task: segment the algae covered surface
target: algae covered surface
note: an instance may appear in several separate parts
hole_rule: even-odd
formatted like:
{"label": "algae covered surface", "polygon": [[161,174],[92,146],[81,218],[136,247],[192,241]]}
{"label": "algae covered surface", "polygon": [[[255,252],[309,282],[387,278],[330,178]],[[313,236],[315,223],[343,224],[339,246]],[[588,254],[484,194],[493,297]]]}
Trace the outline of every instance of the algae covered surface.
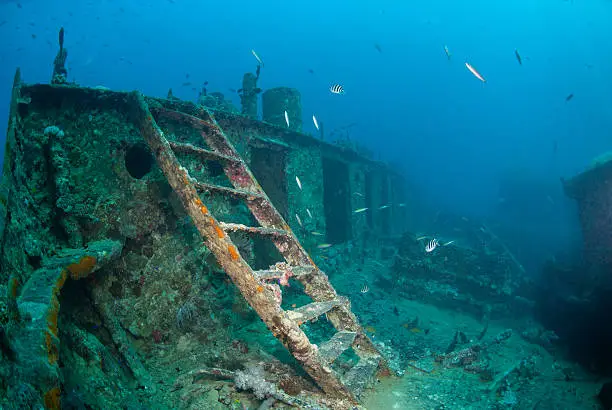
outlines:
{"label": "algae covered surface", "polygon": [[[348,303],[386,363],[372,379],[359,380],[358,404],[329,399],[261,320],[208,249],[132,120],[128,94],[99,89],[41,85],[21,87],[11,127],[10,166],[3,176],[3,186],[10,188],[2,203],[6,216],[2,232],[0,322],[2,350],[0,404],[7,408],[253,409],[257,408],[502,409],[596,408],[597,379],[567,358],[556,333],[540,324],[533,314],[537,295],[520,262],[497,236],[483,224],[460,219],[461,229],[446,238],[406,231],[399,223],[410,211],[386,178],[384,168],[368,159],[319,146],[317,141],[307,138],[299,145],[299,134],[228,113],[217,116],[313,260]],[[230,237],[241,257],[256,269],[280,268],[279,254],[271,243],[232,231]],[[251,227],[257,223],[244,203],[206,192],[201,200],[217,220]],[[232,182],[221,167],[176,153],[189,176],[232,190]],[[289,275],[282,275],[269,286],[280,291],[278,303],[286,310],[298,309],[310,303],[302,283]],[[334,334],[332,323],[325,313],[299,323],[319,350]],[[158,125],[168,139],[181,144],[201,144],[201,136],[193,128],[159,118]],[[361,359],[351,350],[335,358],[330,367],[344,382]],[[149,105],[196,111],[198,106],[183,107],[175,100],[148,99]],[[249,141],[241,138],[244,129],[250,129]]]}

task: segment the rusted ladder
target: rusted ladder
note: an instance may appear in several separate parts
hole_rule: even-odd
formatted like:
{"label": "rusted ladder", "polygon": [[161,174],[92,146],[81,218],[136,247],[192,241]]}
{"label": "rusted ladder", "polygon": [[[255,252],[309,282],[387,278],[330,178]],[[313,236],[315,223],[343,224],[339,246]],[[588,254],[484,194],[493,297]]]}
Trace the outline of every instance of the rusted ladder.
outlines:
{"label": "rusted ladder", "polygon": [[[179,197],[209,249],[251,306],[258,314],[277,339],[281,341],[328,396],[356,403],[356,399],[383,362],[381,355],[364,332],[352,311],[348,299],[338,295],[325,274],[320,271],[301,245],[291,229],[269,199],[211,114],[204,107],[198,107],[196,115],[163,108],[158,104],[150,109],[142,94],[136,92],[132,94],[134,110],[132,117],[149,145],[171,186]],[[278,263],[265,270],[254,271],[239,253],[228,233],[238,231],[270,238],[287,263]],[[260,226],[254,227],[217,221],[198,195],[204,192],[229,196],[245,202]],[[195,181],[179,163],[175,152],[222,164],[225,173],[232,184],[232,188]],[[286,280],[290,275],[304,284],[304,291],[314,302],[293,310],[283,310],[280,305],[281,286],[272,282],[276,279]],[[161,117],[196,130],[201,134],[209,150],[189,144],[167,141],[157,122]],[[338,331],[329,341],[317,347],[310,341],[299,325],[325,314]],[[331,363],[346,350],[352,347],[359,357],[359,362],[340,378],[331,368]]]}

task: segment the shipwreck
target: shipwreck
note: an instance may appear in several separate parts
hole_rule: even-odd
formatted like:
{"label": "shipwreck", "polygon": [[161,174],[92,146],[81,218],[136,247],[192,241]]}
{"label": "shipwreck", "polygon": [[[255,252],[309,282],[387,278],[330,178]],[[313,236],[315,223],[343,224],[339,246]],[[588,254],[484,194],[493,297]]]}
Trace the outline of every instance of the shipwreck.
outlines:
{"label": "shipwreck", "polygon": [[[6,407],[78,408],[79,404],[102,408],[120,408],[135,405],[176,408],[192,406],[214,393],[216,401],[233,403],[231,391],[205,389],[197,381],[203,376],[232,378],[244,389],[303,408],[352,408],[359,405],[360,394],[385,367],[385,361],[351,310],[350,300],[338,294],[318,264],[335,245],[351,242],[348,258],[358,258],[363,248],[402,233],[407,213],[403,178],[390,167],[343,146],[301,132],[299,91],[282,87],[263,93],[263,122],[257,118],[256,75],[245,75],[242,113],[176,99],[147,97],[138,92],[116,92],[101,87],[85,88],[67,83],[59,62],[51,84],[24,84],[17,69],[12,95],[0,195],[0,282],[3,286],[0,319],[2,355],[0,394]],[[282,361],[250,350],[240,332],[248,331],[276,346],[270,350],[291,357]],[[382,207],[396,203],[384,212],[355,214],[353,209]],[[306,333],[319,317],[327,318],[313,336]],[[278,379],[266,380],[262,373],[265,366]],[[285,124],[284,111],[289,113],[291,127]],[[338,366],[337,358],[353,355]],[[248,363],[258,357],[262,365]]]}

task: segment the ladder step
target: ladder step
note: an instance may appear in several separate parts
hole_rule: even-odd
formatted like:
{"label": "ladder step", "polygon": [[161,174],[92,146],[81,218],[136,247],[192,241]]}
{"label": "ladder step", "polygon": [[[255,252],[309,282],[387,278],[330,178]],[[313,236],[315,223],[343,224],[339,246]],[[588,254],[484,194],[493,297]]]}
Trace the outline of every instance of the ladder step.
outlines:
{"label": "ladder step", "polygon": [[365,389],[373,384],[375,374],[377,372],[380,360],[380,356],[374,356],[369,358],[364,357],[360,358],[359,362],[342,377],[343,383],[358,399]]}
{"label": "ladder step", "polygon": [[199,192],[213,192],[225,195],[241,198],[245,200],[252,201],[259,199],[265,199],[265,197],[258,193],[248,191],[215,185],[199,182],[194,182],[194,185]]}
{"label": "ladder step", "polygon": [[[253,272],[259,280],[270,280],[279,278],[284,274],[284,270],[272,267],[271,269],[263,270],[258,270]],[[292,272],[292,277],[297,277],[306,275],[310,274],[317,269],[313,266],[295,266],[287,268]]]}
{"label": "ladder step", "polygon": [[177,152],[195,155],[208,160],[213,160],[225,162],[239,162],[239,159],[228,156],[206,149],[195,146],[191,144],[173,142],[169,141],[170,146],[175,153]]}
{"label": "ladder step", "polygon": [[235,152],[233,148],[231,148],[225,136],[206,109],[201,111],[213,122],[206,121],[202,119],[186,113],[163,108],[154,110],[157,114],[174,120],[184,124],[188,125],[197,130],[204,133],[202,136],[212,148],[222,153],[231,154]]}
{"label": "ladder step", "polygon": [[319,352],[322,358],[329,363],[331,363],[337,359],[343,352],[349,349],[352,345],[356,337],[357,333],[348,331],[339,331],[329,340],[323,344],[319,345]]}
{"label": "ladder step", "polygon": [[160,116],[172,119],[179,122],[190,126],[201,131],[204,130],[215,130],[216,128],[214,124],[210,122],[186,113],[181,111],[177,111],[172,109],[168,109],[161,107],[152,107],[151,111]]}
{"label": "ladder step", "polygon": [[243,224],[231,223],[219,222],[219,226],[226,232],[243,232],[251,234],[255,234],[267,236],[289,236],[290,232],[280,229],[264,227],[253,227],[247,226]]}
{"label": "ladder step", "polygon": [[346,303],[346,298],[339,297],[339,298],[321,302],[313,302],[296,309],[287,311],[288,317],[300,325],[306,322],[316,318],[328,312],[334,308],[343,304]]}

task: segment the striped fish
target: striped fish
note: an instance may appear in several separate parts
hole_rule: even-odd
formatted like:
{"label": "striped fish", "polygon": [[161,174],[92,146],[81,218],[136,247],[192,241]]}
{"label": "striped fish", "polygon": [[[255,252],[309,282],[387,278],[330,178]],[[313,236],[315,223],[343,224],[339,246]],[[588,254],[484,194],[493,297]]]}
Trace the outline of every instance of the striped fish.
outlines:
{"label": "striped fish", "polygon": [[333,84],[330,88],[331,93],[336,94],[344,94],[345,91],[344,90],[343,86],[339,84]]}
{"label": "striped fish", "polygon": [[425,250],[428,254],[429,253],[436,249],[439,244],[438,240],[434,238],[426,245]]}

